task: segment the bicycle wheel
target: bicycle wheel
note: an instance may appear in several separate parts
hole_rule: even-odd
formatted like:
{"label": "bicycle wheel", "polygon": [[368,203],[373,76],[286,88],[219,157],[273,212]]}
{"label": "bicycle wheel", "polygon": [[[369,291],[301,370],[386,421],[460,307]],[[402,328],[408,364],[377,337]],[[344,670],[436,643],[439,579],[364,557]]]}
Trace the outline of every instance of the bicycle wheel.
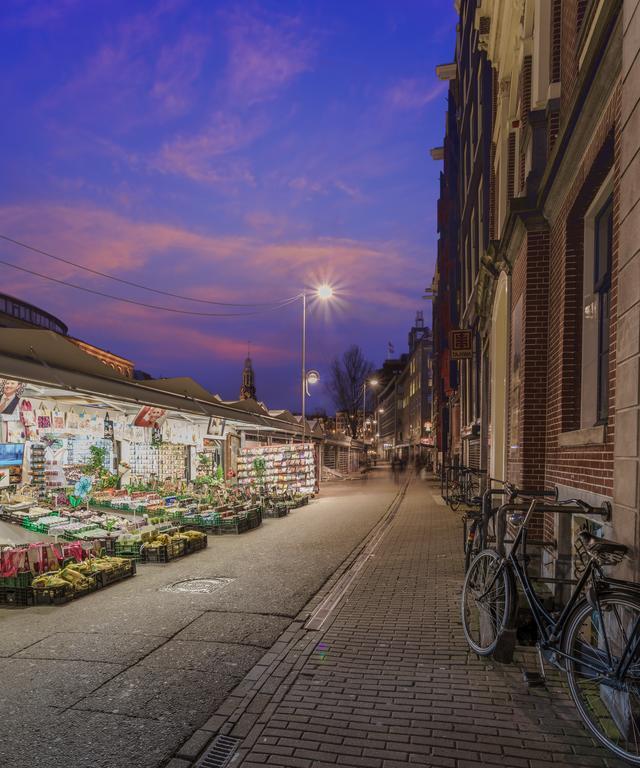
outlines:
{"label": "bicycle wheel", "polygon": [[[640,625],[640,600],[622,592],[612,592],[599,598],[600,610],[596,610],[587,600],[580,602],[568,622],[565,638],[564,648],[569,657],[566,661],[566,670],[570,692],[578,711],[586,726],[596,739],[613,753],[634,765],[640,765],[640,650],[637,643],[637,632]],[[613,672],[630,640],[636,648],[628,670],[621,680],[616,680]]]}
{"label": "bicycle wheel", "polygon": [[474,474],[470,474],[468,478],[467,485],[467,497],[469,501],[480,496],[480,480],[479,476]]}
{"label": "bicycle wheel", "polygon": [[495,652],[500,635],[510,620],[512,608],[512,584],[510,576],[497,553],[492,550],[483,550],[475,558],[471,564],[464,581],[462,596],[462,620],[465,637],[472,650],[483,657]]}
{"label": "bicycle wheel", "polygon": [[461,488],[459,482],[454,482],[450,484],[448,490],[447,503],[453,511],[457,511],[460,505],[461,492]]}

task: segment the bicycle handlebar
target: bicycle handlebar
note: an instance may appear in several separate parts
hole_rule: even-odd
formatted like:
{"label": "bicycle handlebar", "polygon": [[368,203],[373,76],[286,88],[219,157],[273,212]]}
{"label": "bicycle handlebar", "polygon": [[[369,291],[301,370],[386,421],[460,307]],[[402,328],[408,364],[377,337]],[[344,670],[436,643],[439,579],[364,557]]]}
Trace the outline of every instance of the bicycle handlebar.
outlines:
{"label": "bicycle handlebar", "polygon": [[487,488],[483,494],[483,498],[501,494],[508,495],[512,501],[517,497],[536,498],[541,498],[552,497],[556,502],[558,498],[558,489],[556,485],[553,489],[521,489],[506,481],[497,480],[490,478],[490,482],[499,482],[504,486],[501,488]]}
{"label": "bicycle handlebar", "polygon": [[[607,521],[611,520],[612,510],[611,502],[605,501],[598,507],[596,507],[583,500],[574,498],[555,502],[555,505],[544,505],[540,511],[549,512],[571,514],[583,514],[598,515],[602,517]],[[575,509],[568,509],[568,505],[573,505]]]}
{"label": "bicycle handlebar", "polygon": [[557,486],[552,489],[519,489],[512,486],[513,493],[517,496],[536,498],[552,497],[556,502],[558,498],[558,490]]}

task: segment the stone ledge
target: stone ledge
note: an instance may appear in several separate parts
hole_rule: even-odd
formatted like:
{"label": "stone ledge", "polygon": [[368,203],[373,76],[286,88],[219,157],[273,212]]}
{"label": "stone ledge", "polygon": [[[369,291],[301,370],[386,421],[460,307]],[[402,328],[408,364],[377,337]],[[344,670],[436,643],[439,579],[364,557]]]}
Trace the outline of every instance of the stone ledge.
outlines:
{"label": "stone ledge", "polygon": [[560,447],[577,447],[595,445],[603,445],[605,441],[605,425],[598,425],[593,427],[570,431],[558,434],[558,443]]}

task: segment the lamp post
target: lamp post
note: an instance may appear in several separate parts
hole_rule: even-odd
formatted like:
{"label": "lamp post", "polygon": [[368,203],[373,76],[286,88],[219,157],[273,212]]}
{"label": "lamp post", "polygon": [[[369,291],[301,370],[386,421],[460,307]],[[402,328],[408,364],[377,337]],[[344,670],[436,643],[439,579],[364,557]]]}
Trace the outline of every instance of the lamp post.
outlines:
{"label": "lamp post", "polygon": [[363,403],[362,426],[362,436],[364,442],[365,430],[366,408],[366,388],[368,383],[372,388],[378,385],[378,379],[371,379],[369,382],[365,379],[363,382]]}
{"label": "lamp post", "polygon": [[376,456],[378,456],[379,452],[380,425],[380,414],[384,413],[384,407],[380,407],[376,409]]}
{"label": "lamp post", "polygon": [[[306,330],[307,294],[303,291],[301,295],[303,307],[302,324],[301,387],[301,405],[302,427],[302,442],[304,445],[306,433],[306,398],[309,394],[307,385],[319,382],[319,374],[315,371],[311,371],[307,377],[306,368]],[[328,284],[323,284],[316,289],[315,296],[322,300],[329,300],[333,295],[333,289]]]}

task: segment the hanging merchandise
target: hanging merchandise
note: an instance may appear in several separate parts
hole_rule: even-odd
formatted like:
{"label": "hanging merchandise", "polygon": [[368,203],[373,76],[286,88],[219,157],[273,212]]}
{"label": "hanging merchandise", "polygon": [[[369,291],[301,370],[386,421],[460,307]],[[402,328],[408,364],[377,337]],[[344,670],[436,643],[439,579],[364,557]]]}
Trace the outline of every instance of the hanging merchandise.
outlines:
{"label": "hanging merchandise", "polygon": [[154,426],[152,429],[151,440],[151,444],[155,446],[159,446],[162,442],[162,431],[160,427]]}
{"label": "hanging merchandise", "polygon": [[187,446],[168,443],[163,443],[159,448],[159,476],[161,480],[170,480],[179,481],[186,480],[187,462]]}
{"label": "hanging merchandise", "polygon": [[44,444],[34,443],[31,444],[29,464],[30,480],[31,485],[37,490],[38,498],[42,499],[46,494],[45,467],[45,448]]}
{"label": "hanging merchandise", "polygon": [[312,495],[315,491],[315,458],[313,445],[292,445],[263,446],[241,450],[238,460],[238,481],[240,485],[253,485],[270,490],[284,491],[304,495]]}
{"label": "hanging merchandise", "polygon": [[50,415],[46,414],[38,414],[37,419],[37,426],[38,430],[47,430],[51,428],[52,424]]}
{"label": "hanging merchandise", "polygon": [[67,430],[72,431],[77,431],[80,427],[80,419],[78,413],[74,410],[72,410],[67,413],[66,426]]}
{"label": "hanging merchandise", "polygon": [[36,425],[36,419],[34,410],[32,404],[30,400],[22,400],[20,404],[20,420],[25,427],[31,427]]}
{"label": "hanging merchandise", "polygon": [[107,412],[104,419],[104,426],[103,435],[105,440],[114,440],[114,423],[109,417],[109,413]]}

